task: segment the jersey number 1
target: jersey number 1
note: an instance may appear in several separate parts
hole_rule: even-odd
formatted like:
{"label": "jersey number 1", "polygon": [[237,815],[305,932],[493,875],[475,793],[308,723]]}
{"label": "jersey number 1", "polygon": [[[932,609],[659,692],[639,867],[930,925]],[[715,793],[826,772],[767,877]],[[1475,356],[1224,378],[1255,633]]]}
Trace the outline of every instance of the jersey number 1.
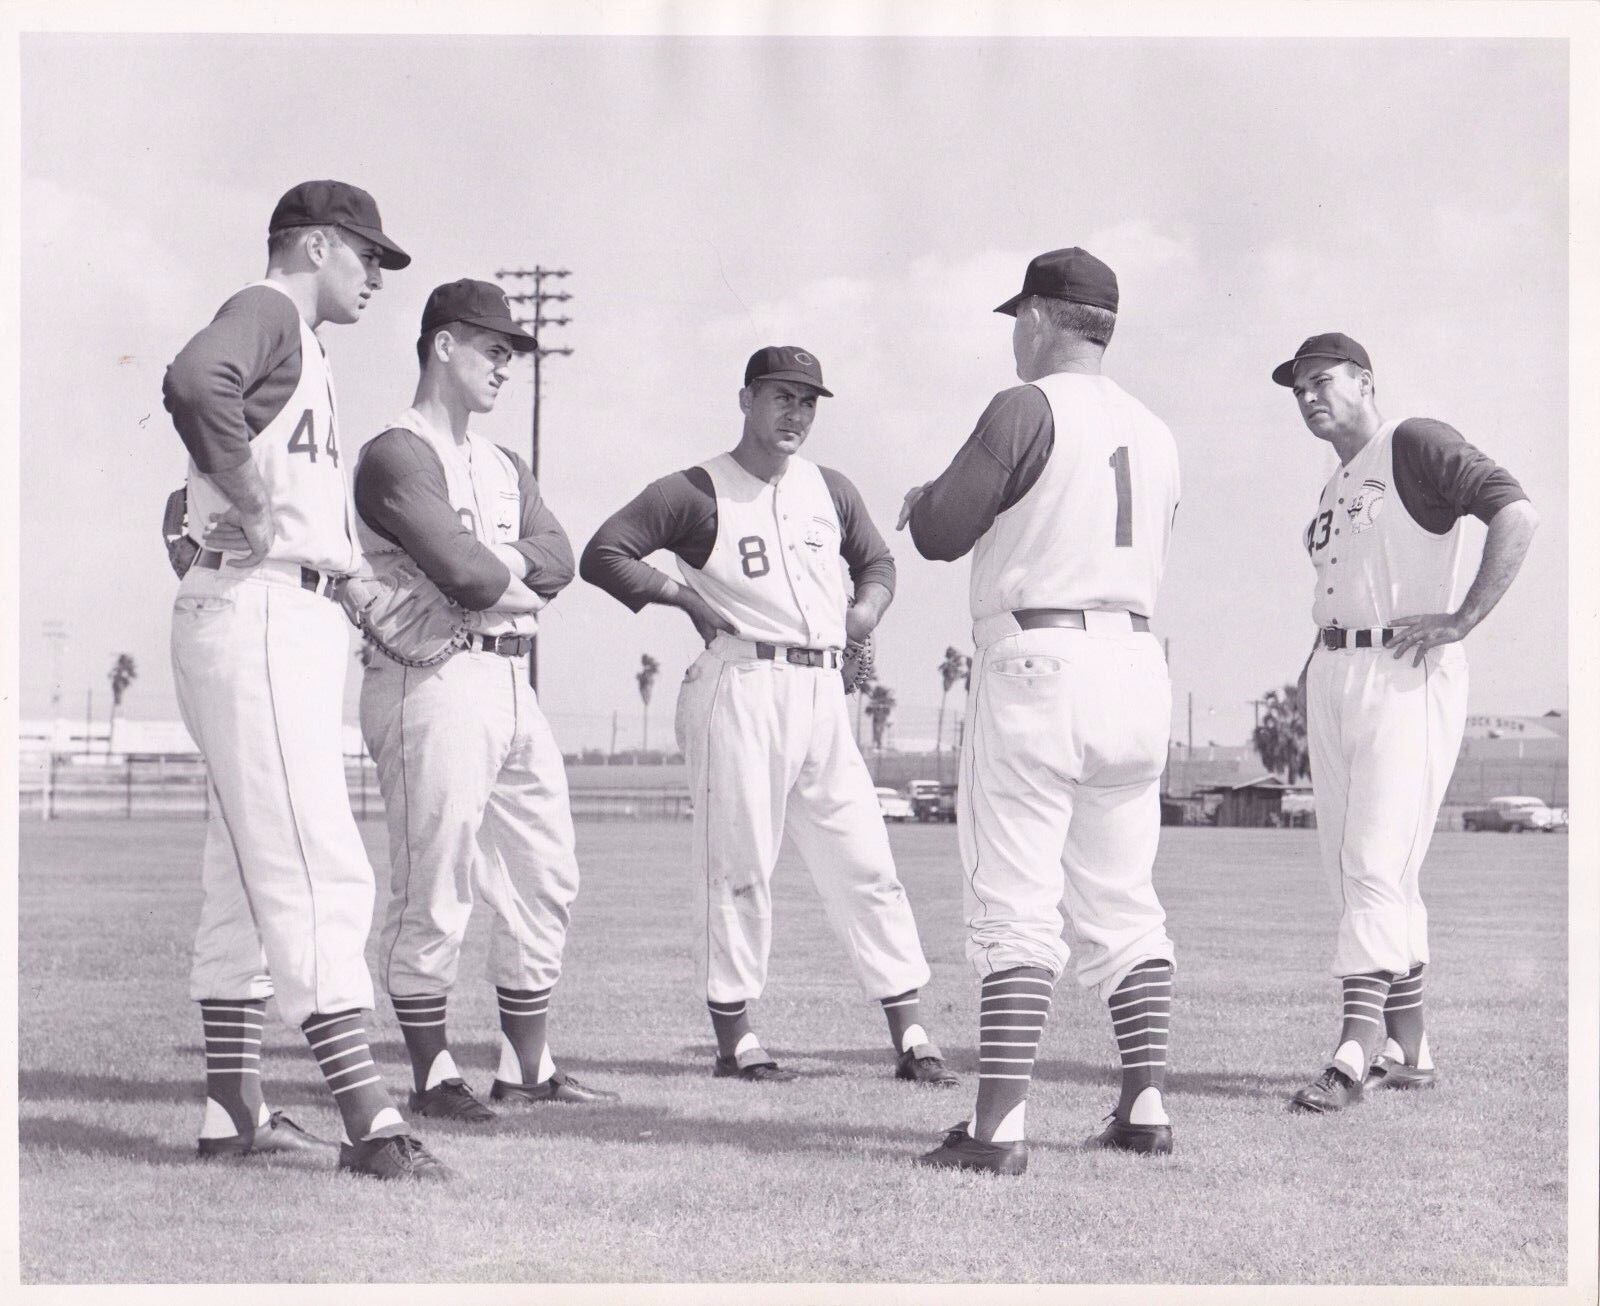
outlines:
{"label": "jersey number 1", "polygon": [[1117,514],[1115,530],[1115,547],[1132,547],[1132,493],[1129,451],[1128,446],[1119,446],[1110,457],[1108,461],[1114,473],[1117,501]]}
{"label": "jersey number 1", "polygon": [[[315,438],[313,414],[309,407],[303,413],[287,445],[289,452],[307,454],[314,464],[317,458],[318,452]],[[338,451],[336,443],[334,427],[330,421],[325,451],[336,467],[338,466]]]}

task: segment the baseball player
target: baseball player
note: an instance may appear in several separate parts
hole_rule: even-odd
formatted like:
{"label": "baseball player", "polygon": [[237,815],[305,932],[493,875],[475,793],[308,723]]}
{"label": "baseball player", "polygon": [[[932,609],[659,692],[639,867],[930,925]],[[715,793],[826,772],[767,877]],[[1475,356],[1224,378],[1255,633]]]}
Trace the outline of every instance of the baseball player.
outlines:
{"label": "baseball player", "polygon": [[579,880],[563,759],[528,680],[527,661],[540,609],[573,579],[572,548],[523,460],[469,429],[471,417],[491,411],[514,357],[536,348],[496,285],[464,278],[434,289],[424,306],[418,350],[421,373],[413,405],[362,450],[354,483],[362,540],[376,577],[394,582],[419,609],[460,624],[462,648],[428,666],[407,665],[377,651],[364,672],[360,711],[363,736],[376,764],[388,826],[392,880],[378,960],[413,1064],[412,1112],[422,1115],[486,1124],[498,1114],[467,1087],[447,1047],[447,1003],[475,896],[495,911],[487,970],[498,997],[502,1047],[490,1098],[508,1103],[615,1101],[619,1095],[586,1087],[556,1068],[546,1044],[546,1019]]}
{"label": "baseball player", "polygon": [[[1419,417],[1385,422],[1377,407],[1373,369],[1364,347],[1343,333],[1313,335],[1271,376],[1293,391],[1308,430],[1331,445],[1339,460],[1303,538],[1316,573],[1312,613],[1318,640],[1302,677],[1319,839],[1325,869],[1341,909],[1332,969],[1343,988],[1343,1018],[1331,1063],[1292,1098],[1292,1106],[1310,1112],[1336,1111],[1361,1099],[1366,1084],[1417,1090],[1438,1083],[1422,1019],[1424,976],[1429,957],[1426,911],[1419,892],[1419,874],[1464,733],[1468,669],[1460,641],[1493,609],[1520,569],[1538,520],[1517,481],[1443,422]],[[1452,605],[1463,515],[1487,522],[1487,538],[1476,576],[1459,606]]]}
{"label": "baseball player", "polygon": [[1159,835],[1159,781],[1167,753],[1171,691],[1162,651],[1149,629],[1179,493],[1178,458],[1169,428],[1101,371],[1120,300],[1113,270],[1080,248],[1043,253],[1029,263],[1021,291],[994,310],[1014,317],[1013,352],[1021,385],[998,392],[950,466],[935,481],[909,491],[900,519],[925,557],[950,561],[972,552],[970,599],[976,648],[960,774],[958,821],[971,961],[981,979],[979,1083],[975,1111],[919,1164],[1018,1175],[1026,1169],[1025,1100],[1056,980],[1073,954],[1078,982],[1108,1002],[1122,1067],[1121,1094],[1095,1145],[1149,1154],[1171,1152],[1172,1132],[1163,1102],[1174,953],[1151,877]]}
{"label": "baseball player", "polygon": [[[775,1063],[751,1028],[748,1006],[764,989],[771,935],[771,876],[786,832],[806,864],[863,989],[882,1004],[896,1056],[895,1077],[940,1088],[957,1084],[919,1015],[919,993],[929,976],[909,903],[896,872],[872,781],[852,735],[840,670],[842,648],[870,636],[892,599],[894,563],[854,486],[840,474],[799,457],[821,397],[830,397],[815,356],[795,347],[768,347],[749,358],[738,400],[745,422],[734,450],[658,480],[602,525],[584,552],[579,573],[635,611],[656,602],[684,609],[707,647],[687,671],[677,703],[677,740],[687,757],[693,800],[693,876],[696,898],[696,950],[718,1049],[713,1074],[758,1082],[792,1081],[798,1073]],[[682,584],[641,560],[660,548],[678,556]],[[848,565],[855,601],[848,602],[840,558]]]}
{"label": "baseball player", "polygon": [[228,299],[211,323],[186,345],[165,374],[164,401],[189,452],[186,532],[168,545],[182,577],[173,611],[172,652],[176,691],[184,721],[203,754],[214,795],[203,860],[204,896],[192,963],[191,994],[201,1005],[207,1069],[201,1155],[232,1156],[309,1148],[317,1142],[263,1102],[259,1064],[265,1001],[275,994],[282,1017],[303,1030],[338,1105],[344,1130],[339,1168],[383,1178],[436,1181],[448,1172],[409,1131],[372,1062],[362,1013],[373,1005],[373,988],[363,955],[374,903],[374,876],[349,807],[339,731],[349,639],[332,589],[362,564],[331,377],[315,327],[357,322],[386,270],[404,268],[410,257],[385,235],[372,196],[343,182],[312,180],[285,193],[269,220],[267,275]]}

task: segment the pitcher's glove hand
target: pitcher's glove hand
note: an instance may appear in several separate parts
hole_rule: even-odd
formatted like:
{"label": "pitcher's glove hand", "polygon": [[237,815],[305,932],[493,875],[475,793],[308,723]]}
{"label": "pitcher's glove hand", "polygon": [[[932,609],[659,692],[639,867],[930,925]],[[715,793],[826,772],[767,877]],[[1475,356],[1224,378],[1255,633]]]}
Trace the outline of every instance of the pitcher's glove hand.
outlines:
{"label": "pitcher's glove hand", "polygon": [[875,679],[874,644],[873,635],[869,633],[864,640],[847,642],[841,664],[841,673],[847,695],[866,688]]}
{"label": "pitcher's glove hand", "polygon": [[463,613],[452,605],[442,608],[430,603],[407,585],[405,576],[380,579],[366,572],[345,577],[337,592],[338,601],[352,624],[388,658],[405,666],[423,668],[438,665],[464,648],[468,637],[462,623]]}
{"label": "pitcher's glove hand", "polygon": [[163,536],[170,565],[178,578],[182,579],[192,566],[200,551],[200,547],[187,534],[187,497],[186,486],[181,486],[170,494],[165,504],[163,520]]}

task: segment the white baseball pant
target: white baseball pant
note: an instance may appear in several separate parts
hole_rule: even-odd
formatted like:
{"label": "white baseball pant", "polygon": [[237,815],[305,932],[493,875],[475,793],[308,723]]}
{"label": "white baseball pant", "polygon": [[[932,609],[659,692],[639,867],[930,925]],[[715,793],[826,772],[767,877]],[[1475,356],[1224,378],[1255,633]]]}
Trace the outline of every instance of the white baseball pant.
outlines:
{"label": "white baseball pant", "polygon": [[1159,784],[1170,732],[1171,686],[1161,648],[1151,634],[1134,631],[1126,612],[1088,612],[1086,630],[1052,627],[1023,630],[1009,613],[983,619],[974,628],[976,648],[958,799],[958,825],[969,936],[966,953],[980,976],[1027,965],[1059,975],[1074,955],[1077,981],[1106,998],[1140,961],[1175,958],[1152,879],[1160,826]]}
{"label": "white baseball pant", "polygon": [[202,873],[204,896],[194,949],[189,994],[197,1000],[276,996],[282,1017],[297,1028],[309,1015],[373,1007],[373,986],[363,955],[374,907],[374,875],[349,806],[341,743],[343,685],[349,658],[348,623],[335,602],[301,587],[299,564],[268,561],[248,570],[192,568],[181,582],[174,606],[171,648],[177,698],[185,724],[204,756],[216,801],[207,831]]}
{"label": "white baseball pant", "polygon": [[408,668],[376,653],[363,678],[360,711],[363,735],[376,766],[384,801],[391,853],[391,892],[379,953],[380,978],[390,995],[411,996],[449,991],[456,981],[461,945],[476,897],[494,911],[487,965],[488,981],[499,987],[539,991],[556,984],[579,877],[564,761],[527,678],[526,659],[466,650],[431,668]]}
{"label": "white baseball pant", "polygon": [[711,1002],[735,1002],[759,997],[765,985],[771,938],[771,878],[786,832],[811,875],[830,921],[867,996],[877,1000],[924,986],[930,975],[907,896],[898,878],[874,785],[852,734],[841,675],[836,668],[803,666],[757,658],[750,643],[722,635],[689,667],[677,703],[676,734],[688,762],[693,803],[692,866],[697,921],[696,954]]}
{"label": "white baseball pant", "polygon": [[1427,913],[1420,895],[1419,875],[1457,758],[1465,727],[1469,675],[1464,650],[1457,644],[1430,649],[1420,667],[1413,667],[1413,652],[1398,658],[1384,648],[1315,651],[1307,675],[1309,749],[1318,832],[1324,868],[1341,911],[1331,972],[1337,977],[1378,972],[1401,974],[1428,960]]}

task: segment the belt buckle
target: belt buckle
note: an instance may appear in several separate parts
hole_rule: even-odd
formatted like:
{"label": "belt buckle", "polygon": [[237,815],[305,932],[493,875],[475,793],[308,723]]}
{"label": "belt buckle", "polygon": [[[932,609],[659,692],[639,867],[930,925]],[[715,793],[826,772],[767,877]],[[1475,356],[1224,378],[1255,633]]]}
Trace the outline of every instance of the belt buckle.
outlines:
{"label": "belt buckle", "polygon": [[1335,627],[1327,627],[1321,631],[1322,641],[1325,647],[1331,650],[1338,650],[1343,647],[1342,630]]}

